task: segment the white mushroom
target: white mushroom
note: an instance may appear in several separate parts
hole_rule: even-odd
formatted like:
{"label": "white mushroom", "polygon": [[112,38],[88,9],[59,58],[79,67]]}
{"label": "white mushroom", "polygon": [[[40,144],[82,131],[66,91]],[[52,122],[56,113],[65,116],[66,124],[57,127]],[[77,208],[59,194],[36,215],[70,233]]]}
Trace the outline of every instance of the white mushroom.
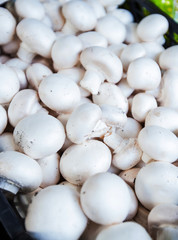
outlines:
{"label": "white mushroom", "polygon": [[160,94],[158,98],[159,101],[161,106],[173,108],[176,110],[178,110],[178,93],[177,95],[178,87],[178,72],[177,70],[169,69],[171,70],[167,70],[163,75],[163,77],[160,88]]}
{"label": "white mushroom", "polygon": [[15,36],[11,41],[6,44],[2,45],[2,49],[4,53],[9,54],[16,54],[16,52],[17,52],[20,45],[20,40]]}
{"label": "white mushroom", "polygon": [[112,162],[114,166],[122,170],[126,170],[130,169],[136,165],[141,159],[142,153],[142,151],[139,146],[136,138],[131,138],[127,139],[124,139],[121,143],[114,151],[113,159]]}
{"label": "white mushroom", "polygon": [[81,185],[91,176],[97,173],[104,172],[106,172],[109,168],[111,164],[111,153],[108,147],[103,143],[99,141],[95,140],[88,140],[90,141],[85,141],[84,143],[77,145],[74,144],[65,150],[61,157],[60,164],[60,170],[63,177],[69,182],[73,184]]}
{"label": "white mushroom", "polygon": [[137,43],[141,41],[139,38],[138,34],[137,33],[137,29],[138,23],[133,22],[132,24],[132,22],[126,25],[126,33],[125,42],[128,44],[133,43]]}
{"label": "white mushroom", "polygon": [[0,37],[1,35],[0,41],[0,45],[6,44],[10,42],[13,38],[15,33],[16,23],[16,21],[14,17],[11,13],[11,12],[6,9],[2,7],[0,7]]}
{"label": "white mushroom", "polygon": [[33,63],[32,65],[28,66],[28,68],[26,70],[26,74],[28,81],[32,87],[36,90],[38,90],[39,85],[42,80],[46,77],[52,74],[52,73],[51,69],[44,65],[45,64],[39,63]]}
{"label": "white mushroom", "polygon": [[88,178],[83,185],[81,189],[80,198],[82,207],[84,212],[88,217],[91,220],[97,223],[104,225],[112,224],[116,223],[120,223],[125,220],[128,214],[130,209],[131,201],[130,194],[126,183],[118,176],[114,174],[106,172],[107,173],[99,173]]}
{"label": "white mushroom", "polygon": [[157,102],[155,98],[150,94],[146,93],[138,93],[133,97],[131,109],[132,115],[134,118],[135,119],[140,122],[144,122],[147,114],[149,111],[157,107]]}
{"label": "white mushroom", "polygon": [[83,66],[86,70],[86,72],[83,79],[81,80],[80,84],[81,86],[89,91],[93,94],[97,94],[99,90],[101,83],[105,80],[109,81],[107,82],[115,83],[119,82],[122,76],[123,69],[122,68],[122,64],[119,58],[110,50],[106,48],[97,46],[95,47],[90,47],[82,51],[81,55],[80,56],[80,61]]}
{"label": "white mushroom", "polygon": [[1,104],[0,106],[0,133],[1,135],[4,131],[7,125],[8,120],[7,115],[7,113],[5,109]]}
{"label": "white mushroom", "polygon": [[76,108],[71,114],[67,122],[66,128],[67,136],[73,143],[80,144],[86,140],[97,136],[103,136],[108,130],[109,129],[106,124],[102,121],[101,122],[102,112],[99,106],[95,104],[91,103],[84,103]]}
{"label": "white mushroom", "polygon": [[14,141],[13,134],[9,132],[5,132],[1,134],[0,137],[0,152],[9,151],[18,151],[19,149],[15,143]]}
{"label": "white mushroom", "polygon": [[146,56],[150,58],[151,58],[157,62],[158,62],[159,57],[161,53],[165,50],[163,46],[160,44],[156,42],[142,42],[141,44],[144,48],[146,52]]}
{"label": "white mushroom", "polygon": [[14,70],[10,67],[4,64],[0,64],[0,99],[0,104],[9,103],[12,99],[14,95],[18,92],[20,88],[20,84],[17,76]]}
{"label": "white mushroom", "polygon": [[58,185],[54,186],[50,186],[42,190],[35,196],[33,198],[32,202],[29,206],[27,214],[25,221],[25,227],[27,232],[33,237],[37,239],[44,240],[60,240],[64,239],[73,240],[78,239],[85,229],[87,224],[87,219],[82,210],[79,201],[79,194],[74,190],[67,186]]}
{"label": "white mushroom", "polygon": [[101,34],[108,40],[108,44],[118,44],[124,42],[126,35],[126,30],[125,26],[118,18],[113,15],[109,14],[107,14],[107,15],[99,19],[98,20],[96,25],[95,30]]}
{"label": "white mushroom", "polygon": [[61,73],[56,73],[58,74],[53,74],[43,79],[40,84],[38,90],[39,96],[43,103],[51,109],[57,112],[68,113],[72,112],[72,111],[76,106],[79,102],[80,98],[80,91],[78,86],[73,80],[69,79],[68,79],[66,75]]}
{"label": "white mushroom", "polygon": [[100,2],[100,0],[85,0],[92,8],[94,12],[97,19],[98,19],[106,15],[106,11],[104,7]]}
{"label": "white mushroom", "polygon": [[24,71],[25,71],[29,64],[26,62],[25,62],[19,58],[10,58],[6,63],[7,66],[12,67],[18,68]]}
{"label": "white mushroom", "polygon": [[[151,158],[149,159],[148,157],[148,161],[152,159],[160,161],[173,162],[177,160],[178,156],[178,140],[175,134],[173,134],[170,130],[157,126],[146,126],[139,132],[138,139],[138,143],[143,152]],[[143,161],[147,161],[146,159]]]}
{"label": "white mushroom", "polygon": [[97,95],[93,94],[92,98],[94,103],[100,105],[106,104],[118,107],[119,108],[126,113],[127,113],[128,109],[128,103],[127,99],[122,93],[119,87],[116,85],[112,83],[109,83],[106,82],[102,83],[99,89],[99,91]]}
{"label": "white mushroom", "polygon": [[15,194],[19,191],[28,192],[32,191],[39,187],[40,184],[42,180],[42,174],[41,169],[37,162],[24,154],[14,151],[6,151],[0,153],[0,166],[1,164],[0,173],[0,188],[11,192]]}
{"label": "white mushroom", "polygon": [[19,121],[14,130],[13,134],[15,141],[15,142],[19,147],[21,151],[33,158],[36,159],[45,157],[55,153],[61,148],[63,144],[65,139],[65,135],[64,128],[61,122],[57,119],[56,118],[46,114],[47,113],[36,113],[23,119]]}
{"label": "white mushroom", "polygon": [[79,59],[79,55],[83,48],[82,42],[81,41],[77,36],[73,35],[64,35],[57,39],[53,45],[51,55],[53,62],[54,67],[57,71],[64,68],[71,68],[75,66],[78,63]]}
{"label": "white mushroom", "polygon": [[168,129],[176,134],[178,134],[178,112],[175,110],[171,108],[165,107],[157,107],[157,108],[150,110],[146,117],[145,122],[145,126],[151,126],[153,125],[162,127]]}
{"label": "white mushroom", "polygon": [[[120,145],[123,140],[123,139],[120,135],[116,133],[115,128],[113,128],[105,134],[103,140],[104,143],[112,149],[114,150]],[[115,168],[117,167],[112,166]]]}
{"label": "white mushroom", "polygon": [[59,154],[56,153],[51,155],[50,156],[38,159],[37,161],[41,168],[42,172],[42,181],[40,185],[41,188],[44,188],[48,186],[57,184],[59,182],[60,178],[59,162],[60,158]]}
{"label": "white mushroom", "polygon": [[[174,232],[174,236],[175,234],[174,238],[173,235],[168,237],[173,237],[170,239],[176,239],[177,233],[176,235],[176,231],[178,234],[178,229],[176,229],[178,224],[178,206],[174,204],[166,203],[164,205],[164,203],[156,206],[151,210],[148,216],[148,229],[150,234],[155,240],[156,236],[158,240],[160,236],[160,235],[164,233],[164,240],[166,237],[166,230],[173,229],[170,232]],[[167,234],[169,234],[169,230],[168,232],[167,230]]]}
{"label": "white mushroom", "polygon": [[134,89],[130,87],[128,83],[126,78],[125,78],[121,79],[121,80],[118,84],[118,86],[121,90],[123,94],[126,98],[130,97],[131,95],[134,91]]}
{"label": "white mushroom", "polygon": [[134,218],[137,212],[138,208],[138,201],[134,191],[128,184],[127,185],[129,192],[131,201],[130,206],[130,207],[127,217],[126,216],[126,221],[131,220]]}
{"label": "white mushroom", "polygon": [[159,64],[161,68],[165,70],[172,69],[177,70],[178,66],[178,46],[176,45],[174,46],[172,46],[163,51],[160,55],[159,60]]}
{"label": "white mushroom", "polygon": [[97,236],[96,240],[109,240],[107,239],[117,240],[118,238],[121,240],[135,239],[140,240],[151,240],[151,238],[145,229],[140,224],[133,222],[126,222],[119,224],[115,224],[107,227],[102,230]]}
{"label": "white mushroom", "polygon": [[32,18],[36,19],[41,20],[44,18],[45,14],[45,10],[43,4],[39,1],[41,0],[16,0],[15,3],[15,10],[19,17],[24,18]]}
{"label": "white mushroom", "polygon": [[51,56],[51,49],[54,42],[56,38],[55,34],[52,30],[51,28],[44,24],[39,20],[31,18],[26,18],[21,21],[18,24],[16,29],[17,35],[20,39],[22,42],[19,49],[17,53],[18,57],[27,62],[31,62],[35,55],[38,54],[46,58],[50,58]]}
{"label": "white mushroom", "polygon": [[141,168],[137,175],[135,185],[135,189],[136,195],[143,206],[150,210],[157,205],[163,203],[167,203],[178,204],[178,180],[177,175],[178,177],[178,171],[177,167],[170,163],[166,162],[154,162],[147,164],[145,167]]}
{"label": "white mushroom", "polygon": [[123,138],[137,138],[139,133],[142,128],[141,124],[134,119],[130,117],[128,117],[127,120],[126,124],[123,127],[119,128],[116,129],[116,133],[120,135]]}
{"label": "white mushroom", "polygon": [[143,57],[146,55],[146,52],[143,46],[139,43],[132,43],[134,44],[130,44],[125,47],[121,53],[120,58],[122,62],[124,70],[127,71],[129,64],[134,60],[138,58]]}
{"label": "white mushroom", "polygon": [[81,41],[83,45],[83,49],[85,49],[85,48],[94,46],[107,47],[108,43],[107,39],[101,34],[99,32],[93,31],[88,31],[90,32],[85,32],[78,35],[78,36]]}
{"label": "white mushroom", "polygon": [[25,117],[36,113],[40,111],[46,111],[47,113],[47,110],[43,110],[42,107],[39,102],[39,98],[36,91],[31,89],[26,89],[19,91],[13,98],[9,105],[8,110],[8,117],[10,124],[14,127],[16,126],[19,121]]}
{"label": "white mushroom", "polygon": [[[96,24],[97,20],[95,13],[91,6],[86,2],[80,0],[76,0],[74,1],[70,1],[65,3],[62,8],[62,12],[66,20],[66,21],[62,29],[62,32],[69,34],[74,34],[79,31],[88,31],[93,30]],[[71,13],[72,11],[72,15]]]}
{"label": "white mushroom", "polygon": [[128,83],[130,86],[131,87],[138,90],[151,90],[156,88],[159,86],[161,79],[161,73],[160,69],[158,65],[155,61],[150,58],[145,57],[141,57],[131,62],[128,68],[127,75],[127,79]]}
{"label": "white mushroom", "polygon": [[137,29],[137,33],[140,39],[144,41],[154,41],[158,38],[164,34],[168,31],[169,23],[167,19],[167,18],[160,14],[150,14],[150,15],[143,18],[139,23]]}
{"label": "white mushroom", "polygon": [[122,23],[127,25],[128,24],[134,21],[134,19],[133,15],[129,10],[122,8],[119,8],[115,9],[116,10],[110,12],[110,14],[118,18]]}
{"label": "white mushroom", "polygon": [[120,56],[123,50],[127,45],[125,43],[122,43],[118,44],[112,44],[107,47],[114,53],[114,54],[120,58]]}

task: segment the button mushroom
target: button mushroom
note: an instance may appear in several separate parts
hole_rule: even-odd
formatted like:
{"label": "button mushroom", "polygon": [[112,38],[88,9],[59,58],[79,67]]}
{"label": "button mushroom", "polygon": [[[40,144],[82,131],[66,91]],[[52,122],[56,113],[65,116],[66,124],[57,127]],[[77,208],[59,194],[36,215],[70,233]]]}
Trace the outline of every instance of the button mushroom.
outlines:
{"label": "button mushroom", "polygon": [[11,192],[15,194],[19,191],[26,192],[30,192],[38,188],[42,180],[42,174],[41,169],[37,162],[31,158],[22,153],[21,153],[14,151],[6,151],[0,153],[0,188]]}

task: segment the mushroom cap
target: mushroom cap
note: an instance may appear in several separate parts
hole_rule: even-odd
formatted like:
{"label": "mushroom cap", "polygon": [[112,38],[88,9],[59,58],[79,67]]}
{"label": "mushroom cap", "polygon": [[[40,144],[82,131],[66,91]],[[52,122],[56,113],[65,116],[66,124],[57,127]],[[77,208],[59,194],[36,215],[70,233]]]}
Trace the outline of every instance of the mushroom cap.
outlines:
{"label": "mushroom cap", "polygon": [[110,50],[106,48],[102,47],[94,46],[96,47],[90,47],[83,50],[80,56],[80,61],[84,68],[88,70],[95,70],[102,73],[103,74],[105,79],[110,82],[115,83],[119,82],[120,78],[121,79],[123,71],[122,64],[119,58]]}
{"label": "mushroom cap", "polygon": [[15,3],[15,9],[17,14],[22,18],[32,18],[40,20],[44,18],[45,14],[45,10],[42,4],[39,0],[16,0]]}
{"label": "mushroom cap", "polygon": [[17,151],[19,150],[17,146],[14,141],[13,134],[9,132],[5,132],[1,134],[0,137],[0,152],[9,151]]}
{"label": "mushroom cap", "polygon": [[93,94],[92,96],[93,102],[99,105],[107,104],[110,105],[115,106],[121,109],[126,113],[128,110],[128,103],[127,99],[122,93],[122,92],[118,86],[112,83],[109,83],[106,82],[102,83],[99,89],[99,90],[98,94]]}
{"label": "mushroom cap", "polygon": [[135,189],[136,195],[143,206],[150,210],[157,205],[163,203],[167,203],[178,204],[178,180],[177,175],[178,177],[178,171],[177,167],[170,163],[166,162],[152,162],[141,168],[137,175],[135,183]]}
{"label": "mushroom cap", "polygon": [[160,55],[159,60],[159,64],[161,68],[165,70],[169,69],[173,69],[177,70],[178,68],[178,46],[176,45],[174,46],[172,46],[164,50]]}
{"label": "mushroom cap", "polygon": [[0,64],[0,99],[0,104],[7,103],[9,103],[12,99],[15,94],[19,91],[20,85],[17,75],[13,69],[5,64]]}
{"label": "mushroom cap", "polygon": [[39,86],[38,90],[41,101],[47,106],[51,109],[57,112],[62,112],[66,113],[74,111],[73,110],[79,102],[80,100],[80,91],[78,86],[73,80],[68,78],[65,74],[59,73],[55,74],[53,74],[49,76],[42,80]]}
{"label": "mushroom cap", "polygon": [[0,37],[1,35],[0,41],[0,45],[6,44],[12,40],[15,33],[16,24],[16,20],[15,19],[11,13],[11,12],[6,9],[2,7],[0,7]]}
{"label": "mushroom cap", "polygon": [[119,238],[119,240],[138,239],[136,240],[151,240],[151,238],[147,232],[146,232],[145,228],[140,225],[140,224],[133,222],[125,222],[123,223],[117,224],[109,226],[104,229],[97,235],[96,240],[106,240],[110,239],[114,240],[118,240],[118,236]]}
{"label": "mushroom cap", "polygon": [[41,110],[42,108],[42,107],[39,103],[39,98],[36,91],[31,89],[25,89],[20,91],[13,97],[13,98],[9,105],[8,110],[8,117],[10,124],[14,127],[16,126],[19,121],[25,117],[33,114]]}
{"label": "mushroom cap", "polygon": [[137,33],[140,39],[144,41],[154,41],[159,37],[164,34],[168,31],[169,25],[167,18],[160,14],[150,14],[150,15],[143,18],[139,23],[137,29]]}
{"label": "mushroom cap", "polygon": [[19,121],[14,130],[13,134],[15,141],[15,142],[19,147],[21,151],[33,158],[36,159],[45,157],[55,153],[61,148],[64,143],[65,139],[65,135],[64,128],[62,124],[59,120],[52,116],[45,113],[36,113],[23,119]]}
{"label": "mushroom cap", "polygon": [[78,35],[78,36],[81,41],[83,45],[83,49],[85,49],[85,48],[94,46],[107,47],[108,43],[107,39],[101,34],[99,32],[93,31],[88,31],[90,32],[85,32]]}
{"label": "mushroom cap", "polygon": [[16,30],[18,36],[22,42],[26,44],[31,51],[40,55],[44,57],[49,58],[51,57],[51,53],[52,45],[54,42],[56,38],[56,36],[52,29],[43,23],[39,20],[31,18],[25,18],[18,23]]}
{"label": "mushroom cap", "polygon": [[130,208],[131,200],[129,191],[126,183],[118,176],[111,173],[108,172],[104,173],[99,173],[92,176],[87,179],[84,183],[81,189],[80,199],[82,207],[84,212],[88,217],[91,220],[97,223],[104,225],[119,223],[125,220],[129,212]]}
{"label": "mushroom cap", "polygon": [[81,41],[77,36],[73,35],[65,35],[57,39],[53,45],[51,55],[54,65],[55,69],[59,70],[65,68],[71,68],[78,63],[79,59],[79,55],[83,48],[82,42]]}
{"label": "mushroom cap", "polygon": [[169,130],[162,127],[156,126],[146,126],[139,132],[138,139],[138,143],[143,152],[145,153],[153,159],[155,160],[162,161],[173,162],[177,160],[178,154],[178,140],[175,134],[174,134]]}
{"label": "mushroom cap", "polygon": [[5,129],[7,125],[8,120],[7,115],[7,113],[5,109],[1,104],[0,106],[0,134],[2,134]]}
{"label": "mushroom cap", "polygon": [[41,169],[37,162],[31,158],[24,154],[19,152],[13,151],[6,151],[0,153],[0,168],[1,188],[3,188],[4,181],[8,183],[8,184],[12,186],[8,189],[13,192],[15,195],[18,190],[25,192],[30,192],[38,188],[41,183],[42,179],[42,174]]}
{"label": "mushroom cap", "polygon": [[109,13],[114,16],[120,20],[123,24],[128,24],[134,21],[134,19],[133,15],[129,10],[122,8],[118,8],[114,10]]}
{"label": "mushroom cap", "polygon": [[33,237],[38,239],[49,240],[58,240],[67,239],[74,240],[78,239],[86,227],[87,223],[87,219],[82,210],[79,201],[79,194],[73,189],[67,186],[59,185],[54,186],[50,186],[43,189],[35,196],[33,198],[32,202],[29,206],[27,214],[25,221],[25,227],[28,233]]}
{"label": "mushroom cap", "polygon": [[103,143],[97,140],[88,140],[90,141],[85,141],[84,143],[77,145],[74,144],[65,150],[61,157],[60,164],[60,169],[61,173],[66,180],[71,183],[80,185],[84,183],[89,177],[97,173],[104,172],[106,172],[109,168],[111,164],[111,153],[108,147]]}
{"label": "mushroom cap", "polygon": [[74,1],[70,1],[65,3],[62,8],[62,12],[65,18],[72,23],[73,26],[77,29],[81,31],[89,31],[93,29],[94,29],[95,25],[96,25],[97,19],[93,9],[92,8],[88,3],[80,0],[76,0]]}
{"label": "mushroom cap", "polygon": [[97,123],[101,118],[102,114],[102,112],[99,106],[95,104],[91,103],[84,103],[76,108],[71,114],[67,122],[66,128],[67,134],[67,136],[73,143],[80,144],[86,140],[92,132]]}
{"label": "mushroom cap", "polygon": [[108,44],[118,44],[124,42],[126,35],[126,28],[124,24],[116,17],[110,14],[108,14],[103,17],[99,18],[96,25],[95,30],[101,34],[108,40]]}
{"label": "mushroom cap", "polygon": [[145,57],[141,57],[141,58],[136,59],[130,63],[127,73],[127,79],[128,83],[130,86],[131,87],[138,90],[150,90],[154,89],[158,87],[161,81],[161,73],[160,69],[158,65],[155,61],[150,58]]}

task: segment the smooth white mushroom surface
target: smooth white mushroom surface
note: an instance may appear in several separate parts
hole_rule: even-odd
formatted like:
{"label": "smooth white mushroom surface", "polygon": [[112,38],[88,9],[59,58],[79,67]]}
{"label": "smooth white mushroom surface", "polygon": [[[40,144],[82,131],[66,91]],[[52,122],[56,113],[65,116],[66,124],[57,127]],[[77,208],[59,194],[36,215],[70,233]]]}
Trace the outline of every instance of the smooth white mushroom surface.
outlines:
{"label": "smooth white mushroom surface", "polygon": [[[167,34],[172,32],[166,17],[156,13],[144,17],[138,22],[134,22],[135,14],[124,8],[129,3],[124,0],[29,0],[0,1],[0,157],[8,155],[6,163],[0,163],[0,188],[12,193],[5,195],[15,206],[21,217],[24,218],[26,231],[36,240],[93,240],[138,239],[177,240],[178,227],[170,221],[162,223],[159,213],[159,204],[165,204],[165,209],[162,213],[175,219],[171,206],[178,205],[178,177],[178,49],[177,45],[168,47],[171,42]],[[150,220],[150,237],[146,232],[149,228],[148,214],[157,206],[156,225]],[[1,175],[5,170],[14,177]],[[31,164],[25,165],[29,160]]]}
{"label": "smooth white mushroom surface", "polygon": [[36,113],[21,120],[16,126],[13,133],[14,138],[15,142],[19,147],[21,151],[33,158],[36,159],[46,157],[57,152],[62,146],[64,144],[65,136],[64,128],[62,124],[59,120],[52,116],[47,114],[48,113]]}
{"label": "smooth white mushroom surface", "polygon": [[33,237],[37,239],[44,240],[60,240],[64,239],[73,240],[77,240],[86,228],[87,222],[87,218],[83,212],[80,205],[79,200],[79,194],[74,190],[67,186],[57,185],[55,186],[50,186],[40,191],[37,195],[33,197],[32,202],[29,206],[26,217],[25,222],[25,226],[28,233]]}

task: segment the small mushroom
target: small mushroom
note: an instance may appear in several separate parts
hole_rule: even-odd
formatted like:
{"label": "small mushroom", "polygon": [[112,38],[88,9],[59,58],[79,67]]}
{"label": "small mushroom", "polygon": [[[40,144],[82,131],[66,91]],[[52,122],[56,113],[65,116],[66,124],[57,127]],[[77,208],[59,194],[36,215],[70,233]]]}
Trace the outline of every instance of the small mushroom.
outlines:
{"label": "small mushroom", "polygon": [[178,180],[177,175],[178,177],[178,171],[177,167],[170,163],[166,162],[152,162],[141,168],[137,175],[135,183],[135,189],[136,195],[141,203],[144,207],[150,210],[157,205],[163,203],[167,203],[178,204]]}
{"label": "small mushroom", "polygon": [[165,70],[172,69],[177,70],[178,66],[178,46],[177,45],[169,47],[163,51],[160,55],[159,60],[159,64],[161,68]]}
{"label": "small mushroom", "polygon": [[147,115],[149,111],[156,108],[157,106],[157,102],[155,98],[155,97],[150,94],[146,93],[138,93],[133,97],[131,109],[132,115],[134,118],[135,119],[140,122],[144,122]]}
{"label": "small mushroom", "polygon": [[11,12],[6,9],[7,8],[0,7],[0,37],[1,35],[0,41],[0,45],[3,45],[9,43],[13,38],[15,34],[16,22],[15,18],[14,17],[11,13]]}
{"label": "small mushroom", "polygon": [[102,47],[94,46],[96,47],[90,47],[83,50],[80,56],[80,61],[82,65],[86,70],[84,77],[80,82],[81,86],[89,91],[93,94],[97,94],[99,90],[101,83],[105,80],[106,80],[111,83],[115,83],[119,82],[122,76],[123,69],[122,68],[122,64],[119,58],[110,50],[106,48]]}
{"label": "small mushroom", "polygon": [[90,141],[86,141],[83,143],[78,145],[74,144],[65,150],[61,157],[60,164],[60,169],[61,173],[65,179],[69,182],[73,184],[81,185],[91,176],[97,173],[104,172],[106,172],[109,168],[111,164],[111,153],[108,147],[103,143],[97,140],[88,140]]}
{"label": "small mushroom", "polygon": [[134,21],[134,19],[133,15],[129,10],[122,8],[119,8],[115,9],[116,10],[110,12],[110,14],[118,18],[122,23],[126,25]]}
{"label": "small mushroom", "polygon": [[57,184],[59,182],[60,178],[59,163],[60,157],[58,153],[55,153],[51,155],[46,157],[42,158],[36,160],[40,166],[42,171],[42,181],[40,185],[41,188],[44,188],[48,186]]}
{"label": "small mushroom", "polygon": [[81,189],[80,195],[80,199],[83,210],[87,217],[94,222],[100,224],[104,225],[108,225],[116,223],[120,223],[125,220],[129,212],[131,204],[131,200],[129,191],[126,183],[118,176],[111,173],[108,172],[104,173],[99,173],[92,176],[87,179],[84,183]]}
{"label": "small mushroom", "polygon": [[155,61],[150,58],[145,57],[141,57],[141,58],[136,59],[130,63],[127,73],[127,80],[130,87],[139,90],[150,90],[154,89],[158,87],[161,81],[161,73],[160,69],[158,65]]}
{"label": "small mushroom", "polygon": [[167,19],[167,18],[160,14],[150,14],[150,15],[143,18],[139,23],[137,29],[137,33],[139,37],[142,41],[154,41],[161,36],[167,32],[169,27],[169,23]]}
{"label": "small mushroom", "polygon": [[167,234],[167,238],[169,236],[167,239],[174,239],[176,240],[178,232],[178,227],[177,229],[178,221],[178,206],[174,204],[167,203],[163,203],[156,206],[151,210],[148,216],[148,229],[151,236],[155,239],[163,239],[165,240]]}
{"label": "small mushroom", "polygon": [[5,132],[1,134],[0,137],[0,152],[9,151],[18,151],[19,149],[15,143],[14,141],[13,134],[9,132]]}
{"label": "small mushroom", "polygon": [[10,67],[5,64],[0,64],[0,99],[0,104],[9,103],[12,99],[14,95],[18,92],[20,88],[20,84],[17,76],[14,70]]}
{"label": "small mushroom", "polygon": [[100,105],[106,104],[109,105],[117,107],[121,109],[122,109],[123,112],[127,113],[128,109],[128,103],[127,99],[122,93],[122,92],[118,86],[113,83],[109,83],[106,82],[102,83],[99,89],[99,90],[98,94],[93,94],[92,97],[94,103]]}
{"label": "small mushroom", "polygon": [[7,125],[8,120],[7,115],[7,113],[5,109],[1,104],[0,106],[0,133],[1,135],[4,131]]}
{"label": "small mushroom", "polygon": [[141,45],[143,44],[137,43],[134,43],[127,45],[123,50],[121,53],[120,58],[122,62],[124,70],[127,71],[129,64],[134,60],[138,58],[143,57],[146,55],[146,52],[143,46]]}
{"label": "small mushroom", "polygon": [[0,188],[6,190],[15,194],[19,191],[26,192],[30,192],[38,188],[42,180],[42,173],[40,167],[36,161],[22,153],[21,153],[14,151],[6,151],[0,153]]}
{"label": "small mushroom", "polygon": [[19,121],[14,130],[13,134],[15,142],[24,153],[35,159],[43,158],[55,153],[59,150],[60,150],[65,140],[65,135],[64,128],[62,124],[59,120],[52,116],[45,113],[36,113],[23,119]]}
{"label": "small mushroom", "polygon": [[42,80],[46,77],[52,74],[52,73],[51,69],[44,65],[45,64],[39,63],[33,63],[32,65],[28,66],[28,68],[26,70],[26,74],[28,81],[32,87],[36,90],[38,90],[39,85]]}
{"label": "small mushroom", "polygon": [[52,57],[54,67],[57,71],[64,68],[71,68],[75,66],[78,63],[79,59],[80,52],[81,52],[83,48],[82,41],[77,36],[73,35],[64,35],[57,39],[53,45],[51,53],[51,59]]}
{"label": "small mushroom", "polygon": [[153,125],[162,127],[168,129],[174,133],[174,134],[178,134],[178,112],[175,110],[171,108],[167,107],[160,107],[162,106],[155,108],[149,111],[146,117],[145,122],[145,126],[153,126]]}
{"label": "small mushroom", "polygon": [[8,117],[10,124],[14,127],[16,126],[19,121],[25,117],[36,113],[40,111],[46,111],[47,113],[47,110],[43,110],[42,107],[39,102],[39,98],[36,91],[31,89],[26,89],[19,91],[13,98],[9,105],[8,110]]}
{"label": "small mushroom", "polygon": [[119,238],[121,240],[135,239],[140,240],[151,240],[151,238],[147,232],[144,227],[143,228],[140,224],[133,222],[128,222],[130,221],[105,227],[103,230],[102,229],[98,235],[97,234],[96,240],[106,240],[110,239],[115,240]]}
{"label": "small mushroom", "polygon": [[101,34],[108,40],[108,44],[118,44],[124,42],[126,35],[126,30],[125,26],[118,18],[113,15],[109,14],[108,14],[103,17],[98,19],[95,29],[95,30]]}
{"label": "small mushroom", "polygon": [[67,122],[66,127],[67,136],[73,143],[80,144],[84,142],[85,140],[90,139],[93,137],[99,137],[104,135],[109,129],[109,127],[101,120],[102,116],[102,112],[99,106],[95,104],[91,103],[85,103],[83,104],[78,106],[71,114]]}
{"label": "small mushroom", "polygon": [[79,201],[79,194],[73,189],[67,186],[58,185],[54,186],[50,186],[43,189],[35,196],[33,197],[32,202],[29,206],[25,220],[25,226],[26,230],[33,238],[38,239],[48,240],[61,239],[70,239],[68,240],[78,239],[85,229],[87,225],[87,218],[84,214],[81,208]]}
{"label": "small mushroom", "polygon": [[45,14],[45,10],[43,4],[39,1],[41,0],[16,0],[15,3],[15,10],[19,17],[24,18],[31,18],[41,20],[44,18]]}
{"label": "small mushroom", "polygon": [[[146,126],[139,132],[138,139],[138,143],[143,152],[151,158],[149,159],[148,157],[148,161],[152,159],[159,161],[164,161],[172,163],[173,162],[177,160],[178,156],[178,140],[175,134],[173,133],[169,130],[162,127],[156,126]],[[143,160],[146,161],[146,160],[147,159]]]}
{"label": "small mushroom", "polygon": [[108,43],[107,39],[103,35],[98,32],[94,31],[88,31],[90,32],[85,32],[78,35],[78,36],[81,41],[83,45],[83,49],[87,48],[88,47],[98,46],[103,47],[107,47]]}
{"label": "small mushroom", "polygon": [[39,96],[42,102],[51,109],[57,112],[68,113],[72,112],[73,110],[79,102],[80,100],[80,91],[78,86],[73,80],[69,79],[66,75],[61,73],[56,73],[58,74],[53,74],[43,79],[40,84],[38,90]]}
{"label": "small mushroom", "polygon": [[50,28],[39,20],[31,18],[25,18],[19,22],[16,29],[17,35],[20,39],[22,42],[19,49],[17,53],[18,57],[26,62],[30,63],[36,54],[38,54],[46,58],[50,58],[51,56],[51,52],[52,46],[56,38],[56,36],[52,29]]}

